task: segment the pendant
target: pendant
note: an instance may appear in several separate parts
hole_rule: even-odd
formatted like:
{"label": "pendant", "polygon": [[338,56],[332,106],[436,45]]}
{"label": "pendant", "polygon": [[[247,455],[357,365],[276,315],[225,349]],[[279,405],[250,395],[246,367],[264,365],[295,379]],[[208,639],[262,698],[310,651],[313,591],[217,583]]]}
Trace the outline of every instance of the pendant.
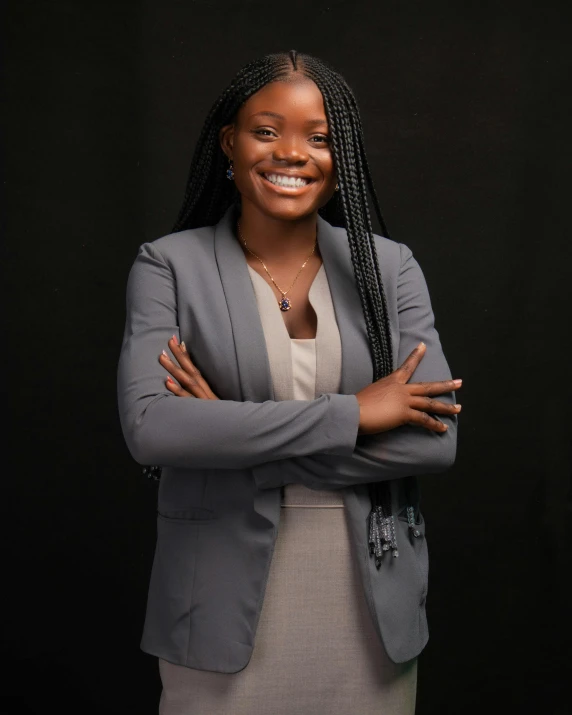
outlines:
{"label": "pendant", "polygon": [[281,300],[279,302],[279,306],[281,311],[286,311],[290,310],[292,306],[291,303],[290,299],[283,296]]}

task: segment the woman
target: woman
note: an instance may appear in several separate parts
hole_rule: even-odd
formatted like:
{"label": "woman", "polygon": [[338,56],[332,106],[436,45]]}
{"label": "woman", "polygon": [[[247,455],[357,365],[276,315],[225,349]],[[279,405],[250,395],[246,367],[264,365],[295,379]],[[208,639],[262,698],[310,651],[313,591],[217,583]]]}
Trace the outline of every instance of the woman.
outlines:
{"label": "woman", "polygon": [[[417,657],[426,643],[427,549],[415,475],[445,470],[455,459],[458,405],[454,405],[454,382],[439,343],[425,279],[409,248],[388,239],[367,164],[358,110],[353,94],[341,76],[319,59],[293,51],[266,56],[242,69],[214,105],[206,121],[193,158],[184,203],[172,234],[142,246],[129,277],[126,328],[119,369],[119,409],[126,442],[137,462],[162,466],[158,503],[158,535],[142,643],[143,650],[158,657],[162,681],[161,714],[385,713],[399,715],[414,713]],[[373,235],[367,204],[368,189],[386,237]]]}

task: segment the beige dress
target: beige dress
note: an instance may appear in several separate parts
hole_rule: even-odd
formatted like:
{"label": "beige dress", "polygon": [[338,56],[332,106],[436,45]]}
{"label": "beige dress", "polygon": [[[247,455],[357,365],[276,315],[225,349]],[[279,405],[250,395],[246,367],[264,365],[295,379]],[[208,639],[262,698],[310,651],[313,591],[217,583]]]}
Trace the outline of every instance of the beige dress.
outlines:
{"label": "beige dress", "polygon": [[[285,486],[279,529],[251,659],[241,672],[229,674],[197,670],[158,660],[163,686],[159,715],[354,715],[414,715],[417,677],[417,659],[397,665],[389,660],[372,623],[351,546],[342,495],[339,491],[314,491],[298,483]],[[263,278],[249,266],[265,334],[277,400],[282,392],[281,382],[286,374],[293,399],[314,400],[317,366],[326,364],[316,360],[315,339],[284,339],[285,325],[273,291]],[[327,278],[322,265],[310,289],[310,301],[317,313],[319,329],[327,327],[338,338]],[[273,337],[283,346],[289,346],[288,369],[275,369],[284,359],[273,346]],[[330,385],[328,391],[337,393],[340,385]]]}

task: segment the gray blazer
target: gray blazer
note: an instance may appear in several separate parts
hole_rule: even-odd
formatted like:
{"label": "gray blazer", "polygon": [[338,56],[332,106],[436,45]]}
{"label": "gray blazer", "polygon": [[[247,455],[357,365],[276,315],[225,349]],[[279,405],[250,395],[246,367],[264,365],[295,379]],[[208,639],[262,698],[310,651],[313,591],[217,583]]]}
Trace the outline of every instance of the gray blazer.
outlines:
{"label": "gray blazer", "polygon": [[[138,463],[164,465],[158,498],[157,539],[141,646],[144,651],[183,666],[224,673],[240,672],[250,661],[280,518],[281,486],[299,482],[313,489],[342,489],[352,542],[371,616],[390,659],[399,664],[420,654],[428,639],[425,605],[428,583],[428,558],[423,516],[418,510],[421,538],[411,537],[403,511],[406,505],[402,477],[445,471],[455,461],[457,416],[437,416],[450,427],[444,434],[406,425],[378,435],[358,436],[359,408],[355,393],[372,382],[373,368],[345,230],[318,218],[318,241],[339,327],[342,355],[340,394],[318,392],[315,400],[275,400],[264,333],[246,260],[233,231],[234,207],[230,207],[217,225],[178,232],[141,246],[128,280],[126,326],[118,373],[118,393],[121,424],[129,450]],[[441,347],[423,273],[408,246],[375,235],[391,325],[395,370],[422,339],[428,347],[411,381],[452,379]],[[182,339],[219,401],[174,397],[164,386],[166,375],[157,358],[173,333]],[[396,523],[399,558],[386,557],[378,571],[368,551],[367,524],[371,506],[367,482],[389,480]],[[318,358],[328,342],[319,330],[315,340]],[[438,398],[453,403],[453,391]]]}

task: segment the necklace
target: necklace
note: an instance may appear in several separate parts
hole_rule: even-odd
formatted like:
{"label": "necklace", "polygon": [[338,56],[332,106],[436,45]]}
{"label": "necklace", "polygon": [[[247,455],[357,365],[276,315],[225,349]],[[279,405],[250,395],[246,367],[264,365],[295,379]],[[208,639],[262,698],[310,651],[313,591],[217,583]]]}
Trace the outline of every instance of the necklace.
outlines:
{"label": "necklace", "polygon": [[278,286],[262,260],[252,251],[248,247],[240,229],[240,223],[237,221],[238,232],[241,239],[249,253],[259,260],[270,278],[282,296],[278,303],[280,310],[287,311],[291,309],[292,303],[290,299],[285,296],[292,288],[301,272],[315,251],[317,244],[317,237],[312,251],[301,267],[290,287],[285,292]]}

